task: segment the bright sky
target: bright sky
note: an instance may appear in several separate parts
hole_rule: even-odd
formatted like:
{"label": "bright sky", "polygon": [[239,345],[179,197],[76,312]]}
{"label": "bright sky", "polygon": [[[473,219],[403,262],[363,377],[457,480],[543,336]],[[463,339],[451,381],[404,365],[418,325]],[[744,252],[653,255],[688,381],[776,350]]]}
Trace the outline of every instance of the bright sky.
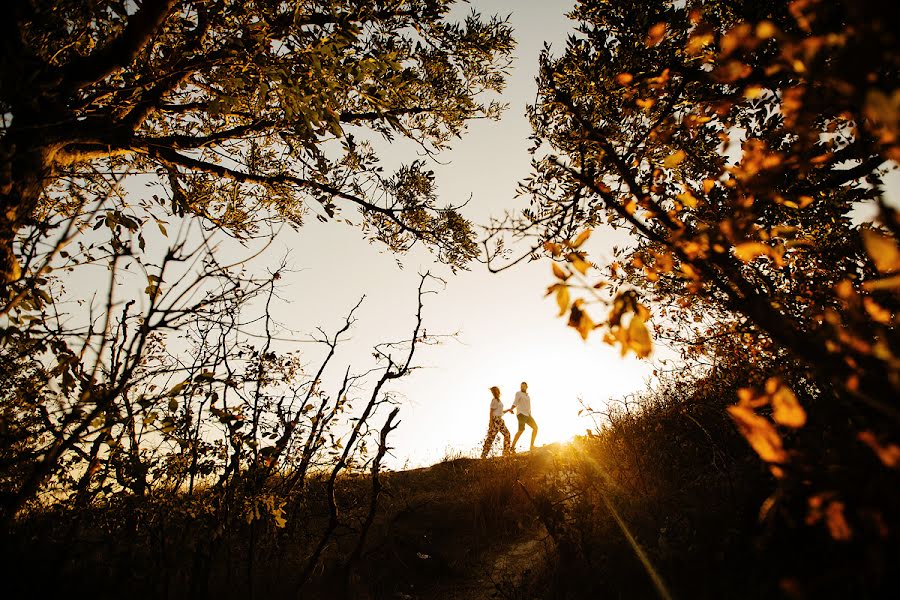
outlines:
{"label": "bright sky", "polygon": [[[428,270],[446,280],[446,288],[425,298],[424,325],[429,335],[458,334],[437,346],[421,346],[415,359],[416,371],[393,386],[401,401],[400,426],[391,436],[393,451],[388,467],[428,465],[449,454],[478,455],[487,428],[490,386],[499,385],[504,406],[509,406],[521,380],[529,383],[533,414],[540,427],[538,445],[569,439],[593,424],[579,415],[579,398],[594,408],[602,408],[606,401],[645,389],[652,376],[653,364],[630,356],[624,359],[596,335],[586,343],[556,315],[555,301],[543,295],[552,278],[547,260],[521,264],[500,274],[490,274],[482,264],[474,263],[469,271],[454,275],[422,248],[400,257],[364,240],[359,229],[335,222],[320,223],[312,213],[299,231],[283,230],[268,251],[250,265],[254,270],[273,269],[285,254],[294,270],[281,279],[283,303],[273,307],[285,338],[307,338],[318,326],[330,333],[340,329],[349,310],[365,295],[355,326],[345,338],[323,382],[335,394],[347,364],[357,374],[373,367],[372,347],[379,343],[409,339],[414,322],[419,274]],[[558,54],[574,24],[565,17],[573,1],[507,0],[475,0],[472,4],[483,14],[509,14],[518,44],[515,63],[502,99],[511,105],[500,122],[474,121],[467,135],[434,163],[441,204],[458,204],[472,197],[463,214],[476,223],[486,223],[490,217],[523,208],[523,201],[515,199],[516,184],[530,173],[529,130],[524,106],[535,98],[538,55],[546,40]],[[411,143],[378,144],[386,170],[418,158],[418,147]],[[610,256],[610,247],[625,240],[597,230],[588,244],[592,260],[602,265]],[[311,343],[279,343],[277,351],[300,351],[313,373],[325,350]],[[75,297],[88,298],[104,275],[81,277],[69,287]],[[886,188],[889,201],[900,206],[900,173],[892,173]],[[226,239],[223,243],[225,256],[245,257],[253,253]],[[123,275],[123,285],[145,287],[146,281],[138,274]],[[148,246],[163,248],[165,240],[148,227]],[[369,391],[364,387],[349,396],[359,410]],[[147,197],[146,188],[129,186],[136,197]],[[456,14],[462,18],[472,7],[461,3]],[[381,427],[384,412],[373,419],[372,427]],[[515,431],[515,417],[506,415],[507,425]],[[520,442],[520,449],[526,448],[529,431]]]}
{"label": "bright sky", "polygon": [[[358,322],[330,374],[336,378],[348,361],[359,371],[371,363],[371,347],[377,342],[407,338],[413,324],[418,273],[430,269],[447,280],[446,288],[425,300],[425,326],[429,334],[459,333],[439,346],[422,347],[415,362],[422,368],[394,387],[402,395],[401,424],[392,437],[393,467],[429,464],[452,452],[472,453],[479,449],[486,431],[491,385],[499,385],[503,402],[508,406],[521,381],[528,380],[534,416],[540,426],[539,445],[570,438],[591,424],[578,416],[578,397],[594,406],[644,387],[653,367],[648,362],[621,358],[618,351],[595,338],[586,343],[556,315],[554,299],[543,296],[552,280],[549,262],[524,264],[499,274],[492,274],[481,264],[455,276],[421,250],[399,258],[362,239],[358,230],[336,223],[321,224],[312,217],[300,231],[283,234],[269,256],[277,257],[288,249],[297,272],[285,278],[283,295],[293,303],[279,308],[279,318],[294,329],[307,332],[320,325],[330,332],[340,327],[345,313],[365,294]],[[478,0],[473,3],[482,14],[509,14],[518,44],[515,63],[503,99],[511,105],[501,122],[473,122],[467,135],[434,165],[441,202],[456,204],[473,196],[464,213],[477,224],[523,206],[514,196],[517,182],[529,174],[530,160],[527,150],[530,131],[524,107],[535,98],[538,56],[545,40],[559,52],[573,24],[564,16],[574,3],[531,0]],[[399,162],[416,157],[416,147],[397,143],[389,150]],[[591,254],[600,260],[612,240],[594,239]],[[516,418],[507,414],[507,425],[514,431]],[[527,447],[527,439],[520,441],[520,449]],[[462,4],[461,15],[470,9]]]}

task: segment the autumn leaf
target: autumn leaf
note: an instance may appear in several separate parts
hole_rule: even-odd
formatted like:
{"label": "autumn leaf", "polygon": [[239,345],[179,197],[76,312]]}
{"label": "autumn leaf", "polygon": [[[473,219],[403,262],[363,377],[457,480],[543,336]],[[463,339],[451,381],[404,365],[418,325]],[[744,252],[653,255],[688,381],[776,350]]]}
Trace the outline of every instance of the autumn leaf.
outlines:
{"label": "autumn leaf", "polygon": [[554,276],[559,279],[564,281],[570,277],[570,273],[569,273],[556,263],[552,263],[552,269]]}
{"label": "autumn leaf", "polygon": [[900,289],[900,273],[889,277],[867,281],[862,284],[863,289],[867,291],[888,290],[896,290]]}
{"label": "autumn leaf", "polygon": [[879,272],[884,273],[892,273],[900,271],[900,250],[896,241],[892,238],[873,229],[863,229],[861,233],[866,250]]}
{"label": "autumn leaf", "polygon": [[570,293],[568,287],[561,284],[557,286],[556,293],[556,299],[559,309],[559,316],[564,315],[568,308],[570,301]]}
{"label": "autumn leaf", "polygon": [[580,253],[569,253],[566,258],[573,266],[573,267],[583,275],[585,275],[590,267],[591,267],[591,263],[585,260]]}
{"label": "autumn leaf", "polygon": [[781,437],[769,421],[756,413],[749,407],[738,405],[732,405],[727,408],[728,412],[737,425],[740,432],[763,461],[771,463],[784,463],[787,459],[787,454],[783,447]]}
{"label": "autumn leaf", "polygon": [[900,467],[900,446],[892,443],[883,444],[879,442],[874,433],[870,431],[863,431],[858,434],[858,439],[868,446],[878,457],[881,462],[889,468],[896,468]]}
{"label": "autumn leaf", "polygon": [[595,325],[593,321],[585,311],[581,309],[581,301],[576,301],[576,302],[571,309],[568,325],[576,329],[579,333],[583,340],[587,340],[589,333],[594,329]]}
{"label": "autumn leaf", "polygon": [[772,416],[774,421],[779,424],[792,428],[801,428],[806,422],[806,414],[792,390],[782,383],[771,395],[771,403],[773,410]]}
{"label": "autumn leaf", "polygon": [[834,540],[841,541],[848,541],[852,536],[852,531],[844,515],[844,506],[843,502],[837,501],[832,501],[827,505],[825,513],[825,522],[831,536]]}
{"label": "autumn leaf", "polygon": [[591,229],[586,229],[579,234],[571,246],[576,249],[583,245],[591,235]]}
{"label": "autumn leaf", "polygon": [[665,22],[658,22],[649,29],[645,44],[648,48],[657,45],[664,37],[666,32],[667,26]]}
{"label": "autumn leaf", "polygon": [[772,250],[769,246],[760,242],[743,242],[735,246],[734,251],[736,257],[745,262],[750,262],[759,257],[760,256],[769,256]]}
{"label": "autumn leaf", "polygon": [[622,86],[625,86],[629,84],[633,81],[633,76],[629,73],[619,73],[615,78],[616,83]]}
{"label": "autumn leaf", "polygon": [[559,256],[562,252],[562,248],[561,244],[556,243],[548,241],[543,243],[543,247],[546,251],[551,253],[555,257]]}
{"label": "autumn leaf", "polygon": [[686,153],[682,150],[678,150],[665,158],[663,163],[664,167],[669,168],[673,168],[677,166],[683,162],[686,157]]}
{"label": "autumn leaf", "polygon": [[628,330],[629,348],[633,350],[638,357],[645,358],[651,354],[652,350],[652,343],[650,335],[643,318],[636,313],[631,319]]}
{"label": "autumn leaf", "polygon": [[693,194],[688,191],[678,195],[677,198],[683,205],[689,208],[696,208],[698,204],[698,200]]}

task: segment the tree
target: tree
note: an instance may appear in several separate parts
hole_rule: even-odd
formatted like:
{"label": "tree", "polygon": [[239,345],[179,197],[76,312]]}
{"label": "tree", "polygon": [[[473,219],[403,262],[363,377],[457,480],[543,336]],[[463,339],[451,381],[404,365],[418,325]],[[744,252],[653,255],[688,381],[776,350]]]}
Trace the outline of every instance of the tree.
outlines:
{"label": "tree", "polygon": [[167,185],[171,212],[194,214],[239,236],[254,233],[262,219],[273,217],[300,224],[311,203],[318,205],[321,219],[336,218],[343,205],[357,206],[363,214],[363,230],[399,251],[420,240],[437,249],[441,259],[458,267],[475,255],[470,224],[452,208],[436,208],[431,174],[422,161],[413,161],[387,176],[380,167],[370,137],[408,138],[430,153],[442,149],[473,118],[496,118],[502,107],[481,97],[502,87],[513,44],[510,27],[500,18],[484,20],[474,12],[459,24],[446,19],[455,0],[334,0],[275,3],[222,0],[65,1],[17,0],[8,7],[0,34],[0,112],[3,116],[0,144],[0,283],[5,287],[25,279],[15,247],[15,235],[47,214],[59,214],[108,188],[108,174],[148,173]]}
{"label": "tree", "polygon": [[[896,331],[900,277],[900,218],[884,199],[881,176],[900,159],[897,132],[900,62],[893,16],[874,3],[779,2],[657,1],[650,2],[581,0],[573,13],[579,27],[560,56],[541,55],[538,101],[530,110],[535,140],[535,169],[521,190],[532,199],[530,208],[495,225],[495,234],[533,239],[532,248],[555,258],[553,293],[569,323],[587,337],[595,328],[606,328],[606,340],[645,357],[652,349],[648,327],[654,305],[657,335],[681,338],[701,357],[736,341],[749,353],[765,355],[777,370],[748,385],[729,412],[744,435],[779,478],[790,456],[784,440],[807,421],[799,399],[816,399],[817,427],[849,427],[854,444],[893,468],[900,434],[900,339]],[[635,245],[620,250],[598,282],[584,244],[591,230],[606,226],[628,230]],[[870,203],[877,207],[879,223],[861,223],[855,212]],[[850,477],[834,484],[850,495],[861,487]],[[591,303],[610,303],[609,315],[602,317]],[[817,470],[826,482],[840,478]]]}
{"label": "tree", "polygon": [[[576,232],[605,223],[632,231],[639,245],[612,272],[618,282],[635,284],[658,295],[678,299],[683,308],[696,303],[717,306],[746,321],[808,364],[818,379],[895,420],[900,416],[893,402],[900,380],[896,367],[897,340],[893,322],[897,268],[897,215],[882,199],[880,172],[891,167],[899,149],[890,125],[894,116],[877,111],[897,82],[894,34],[864,10],[825,9],[815,3],[749,3],[730,8],[716,2],[690,2],[682,8],[666,2],[612,3],[581,2],[574,14],[581,26],[560,58],[542,55],[539,102],[531,109],[537,147],[546,143],[558,153],[539,161],[534,175],[522,186],[534,205],[512,229],[539,233],[549,251],[567,259],[571,268],[557,267],[560,282],[589,268]],[[853,223],[851,211],[870,199],[878,203],[883,228]],[[638,306],[624,298],[611,315],[610,326]],[[862,77],[855,66],[863,53],[873,68]]]}

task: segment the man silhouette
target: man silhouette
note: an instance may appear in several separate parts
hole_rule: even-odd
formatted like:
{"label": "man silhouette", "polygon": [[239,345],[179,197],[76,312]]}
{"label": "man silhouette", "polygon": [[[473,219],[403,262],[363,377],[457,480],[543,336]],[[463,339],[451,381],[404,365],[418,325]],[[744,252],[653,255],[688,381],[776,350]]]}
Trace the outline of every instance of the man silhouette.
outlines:
{"label": "man silhouette", "polygon": [[531,414],[531,401],[527,391],[527,383],[523,381],[520,387],[520,391],[516,393],[512,406],[507,412],[510,412],[515,409],[518,421],[518,430],[513,440],[511,450],[514,454],[517,442],[524,431],[526,424],[532,428],[532,433],[530,446],[530,450],[533,450],[535,441],[538,431],[538,427]]}

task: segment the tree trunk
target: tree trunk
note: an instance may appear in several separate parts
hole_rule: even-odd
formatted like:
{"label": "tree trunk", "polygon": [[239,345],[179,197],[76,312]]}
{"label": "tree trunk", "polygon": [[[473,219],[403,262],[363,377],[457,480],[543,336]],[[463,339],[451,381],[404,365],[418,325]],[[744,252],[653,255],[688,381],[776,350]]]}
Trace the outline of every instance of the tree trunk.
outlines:
{"label": "tree trunk", "polygon": [[36,134],[22,135],[22,128],[12,127],[0,144],[0,289],[22,277],[21,267],[14,251],[15,238],[20,229],[31,222],[45,187],[53,178],[52,151],[49,146],[40,142]]}

